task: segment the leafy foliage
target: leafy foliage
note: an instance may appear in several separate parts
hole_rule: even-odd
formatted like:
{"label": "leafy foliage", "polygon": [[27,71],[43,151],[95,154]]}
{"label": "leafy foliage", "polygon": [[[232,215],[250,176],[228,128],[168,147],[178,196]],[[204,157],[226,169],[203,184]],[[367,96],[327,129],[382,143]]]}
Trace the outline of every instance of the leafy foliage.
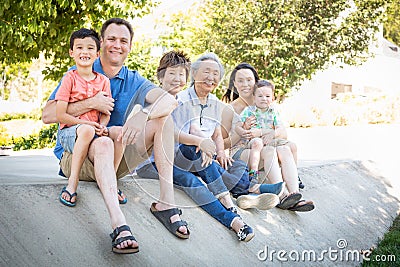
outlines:
{"label": "leafy foliage", "polygon": [[33,102],[38,103],[38,107],[43,101],[46,101],[48,96],[48,91],[53,90],[57,84],[51,80],[44,80],[42,72],[46,66],[50,66],[48,62],[40,59],[36,59],[31,62],[13,63],[15,64],[0,63],[0,99],[14,101],[19,100],[27,102]]}
{"label": "leafy foliage", "polygon": [[[23,87],[25,89],[33,82],[33,78],[29,77],[29,73],[30,63],[24,62],[25,63],[13,64],[0,63],[0,97],[3,99],[8,99],[12,90],[17,90]],[[25,99],[33,98],[31,94],[27,94]]]}
{"label": "leafy foliage", "polygon": [[14,151],[32,149],[50,148],[55,146],[56,142],[56,136],[58,128],[58,124],[52,124],[52,125],[44,127],[38,134],[32,134],[27,137],[22,137],[12,138],[12,142],[13,148]]}
{"label": "leafy foliage", "polygon": [[387,9],[387,17],[384,23],[384,37],[396,44],[400,46],[400,1],[398,0],[394,0],[396,1],[392,1],[392,3]]}
{"label": "leafy foliage", "polygon": [[82,27],[87,27],[99,30],[103,22],[112,17],[116,17],[131,18],[144,15],[156,4],[151,0],[121,0],[117,1],[111,0],[98,1],[92,0],[23,0],[17,1],[7,0],[3,0],[0,6],[0,52],[0,62],[7,63],[26,62],[39,56],[39,52],[43,51],[46,58],[53,58],[53,68],[47,68],[47,75],[58,80],[71,64],[68,54],[68,42],[70,34],[74,31]]}
{"label": "leafy foliage", "polygon": [[155,47],[156,43],[150,39],[143,38],[132,43],[132,52],[128,56],[128,58],[124,64],[133,70],[137,70],[142,76],[148,79],[158,85],[158,82],[156,76],[156,70],[159,63],[160,57],[156,57],[152,55],[152,52]]}
{"label": "leafy foliage", "polygon": [[373,250],[369,257],[370,261],[364,260],[362,263],[362,267],[373,266],[385,267],[400,266],[400,216],[398,215],[394,220],[389,230],[380,241],[377,248]]}
{"label": "leafy foliage", "polygon": [[7,132],[7,130],[4,126],[0,125],[0,147],[2,146],[6,146],[6,147],[11,145],[12,143],[12,141]]}
{"label": "leafy foliage", "polygon": [[27,119],[40,120],[41,118],[41,110],[35,109],[37,110],[32,110],[32,112],[30,113],[8,113],[0,114],[0,121],[7,121],[19,119]]}
{"label": "leafy foliage", "polygon": [[288,93],[291,88],[297,85],[306,78],[310,78],[318,70],[325,68],[329,63],[338,62],[357,64],[365,57],[374,32],[378,30],[380,19],[384,13],[384,7],[392,1],[378,0],[355,0],[352,7],[347,0],[273,0],[269,1],[213,0],[206,0],[204,5],[197,9],[197,15],[186,17],[179,15],[172,25],[174,29],[169,36],[164,37],[164,40],[176,38],[187,38],[184,42],[172,42],[173,45],[191,50],[191,54],[199,54],[206,51],[214,51],[230,69],[237,64],[244,61],[254,65],[262,77],[266,77],[274,81],[276,85],[278,96],[283,96]]}

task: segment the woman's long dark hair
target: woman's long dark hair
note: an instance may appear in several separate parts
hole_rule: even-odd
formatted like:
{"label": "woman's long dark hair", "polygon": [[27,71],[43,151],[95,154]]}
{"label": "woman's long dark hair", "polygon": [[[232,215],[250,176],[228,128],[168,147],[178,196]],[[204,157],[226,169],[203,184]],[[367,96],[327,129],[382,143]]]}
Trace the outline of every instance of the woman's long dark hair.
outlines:
{"label": "woman's long dark hair", "polygon": [[222,101],[227,102],[231,102],[238,98],[239,96],[237,89],[234,85],[234,81],[236,76],[237,71],[243,69],[249,69],[253,72],[255,80],[255,82],[259,82],[259,76],[257,72],[253,66],[248,63],[244,62],[238,64],[233,70],[230,76],[228,88],[226,92],[222,97]]}

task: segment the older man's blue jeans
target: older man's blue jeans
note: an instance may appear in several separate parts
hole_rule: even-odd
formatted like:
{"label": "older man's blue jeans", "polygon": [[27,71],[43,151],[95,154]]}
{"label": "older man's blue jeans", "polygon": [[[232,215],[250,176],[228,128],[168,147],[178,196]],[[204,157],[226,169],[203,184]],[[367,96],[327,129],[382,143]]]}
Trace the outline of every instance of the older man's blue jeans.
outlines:
{"label": "older man's blue jeans", "polygon": [[249,188],[254,185],[258,181],[251,181],[248,174],[247,164],[239,159],[235,160],[230,167],[226,170],[221,166],[214,162],[210,165],[206,167],[201,166],[202,161],[201,152],[196,152],[196,146],[183,145],[181,144],[175,159],[175,164],[177,166],[190,171],[201,177],[207,184],[210,189],[216,196],[218,192],[227,191],[229,190],[235,198],[241,195],[249,194]]}
{"label": "older man's blue jeans", "polygon": [[209,190],[217,197],[223,193],[228,193],[229,191],[225,185],[220,172],[219,173],[218,164],[214,162],[207,166],[201,166],[202,162],[201,152],[196,152],[197,147],[195,146],[185,145],[181,144],[175,156],[175,167],[179,168],[183,170],[188,171],[199,177],[206,183]]}
{"label": "older man's blue jeans", "polygon": [[[173,169],[173,181],[176,186],[183,191],[198,205],[213,217],[225,226],[229,228],[231,227],[231,224],[234,218],[240,216],[227,210],[220,202],[200,180],[197,176],[190,172],[174,166]],[[136,170],[138,176],[144,178],[157,179],[159,178],[155,163],[149,164],[143,166]]]}

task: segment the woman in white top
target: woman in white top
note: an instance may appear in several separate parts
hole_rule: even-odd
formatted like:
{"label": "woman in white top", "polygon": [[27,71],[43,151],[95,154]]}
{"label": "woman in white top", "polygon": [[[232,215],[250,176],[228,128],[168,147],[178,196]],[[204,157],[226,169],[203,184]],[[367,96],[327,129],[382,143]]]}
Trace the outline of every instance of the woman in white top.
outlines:
{"label": "woman in white top", "polygon": [[[225,149],[231,149],[231,158],[244,160],[243,161],[248,162],[250,149],[240,148],[235,147],[241,138],[250,139],[254,137],[259,137],[259,132],[257,129],[243,130],[237,133],[234,126],[240,119],[239,115],[247,106],[254,105],[253,94],[253,89],[255,84],[259,77],[254,67],[247,63],[240,63],[233,71],[230,77],[229,87],[223,98],[224,102],[230,102],[229,106],[223,110],[222,119],[222,133],[224,140]],[[302,196],[299,192],[298,175],[296,161],[292,154],[293,150],[288,149],[287,153],[282,153],[278,156],[274,147],[264,146],[261,152],[260,164],[259,168],[264,170],[270,183],[286,182],[286,188],[281,196],[281,202],[277,206],[278,208],[296,211],[309,211],[315,208],[312,201],[301,200]],[[255,180],[251,185],[249,192],[259,194],[262,188]],[[275,136],[280,138],[287,139],[287,134],[284,128],[279,131],[275,132]],[[244,123],[251,125],[255,123],[255,117],[249,117]],[[291,147],[295,149],[295,144],[292,143]]]}

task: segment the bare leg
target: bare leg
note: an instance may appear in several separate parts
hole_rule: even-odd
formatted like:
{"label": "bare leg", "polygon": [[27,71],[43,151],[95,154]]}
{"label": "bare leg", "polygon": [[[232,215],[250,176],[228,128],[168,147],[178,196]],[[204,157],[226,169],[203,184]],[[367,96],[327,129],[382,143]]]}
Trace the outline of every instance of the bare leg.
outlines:
{"label": "bare leg", "polygon": [[109,137],[113,140],[114,144],[114,166],[115,172],[116,172],[120,163],[122,159],[125,148],[125,145],[123,145],[122,140],[118,141],[117,142],[117,137],[118,137],[122,130],[122,127],[118,126],[114,126],[110,128],[109,133]]}
{"label": "bare leg", "polygon": [[237,217],[233,220],[232,225],[233,226],[231,226],[233,230],[237,233],[241,227],[242,228],[244,226],[244,222],[239,218],[241,217]]}
{"label": "bare leg", "polygon": [[[107,137],[99,137],[93,141],[89,149],[89,159],[93,162],[96,180],[101,192],[108,211],[110,216],[112,229],[126,224],[126,220],[124,214],[123,214],[118,201],[117,190],[117,182],[116,175],[113,164],[114,160],[114,145],[111,139]],[[137,242],[130,240],[126,240],[116,247],[119,248],[134,247],[139,246]],[[124,231],[118,235],[118,237],[130,236],[130,232]]]}
{"label": "bare leg", "polygon": [[290,141],[289,142],[287,145],[291,148],[290,149],[292,154],[296,165],[296,167],[298,162],[297,151],[297,146],[294,142]]}
{"label": "bare leg", "polygon": [[[283,181],[283,179],[281,169],[279,165],[277,152],[275,148],[270,146],[265,146],[261,153],[263,159],[264,165],[264,169],[266,173],[268,180],[273,184],[278,183]],[[285,188],[281,197],[282,198],[288,194],[288,191],[286,187]]]}
{"label": "bare leg", "polygon": [[282,173],[283,178],[286,183],[289,193],[295,193],[299,192],[298,189],[298,174],[296,165],[292,154],[289,146],[278,146],[277,148],[277,152],[279,159],[281,163]]}
{"label": "bare leg", "polygon": [[228,191],[226,193],[222,193],[221,196],[218,197],[219,200],[224,207],[228,209],[235,206],[233,203],[233,202]]}
{"label": "bare leg", "polygon": [[[263,168],[266,173],[267,177],[271,184],[279,183],[283,181],[281,170],[279,164],[278,159],[275,148],[270,146],[263,146],[260,154],[261,156],[261,161],[262,165],[257,168]],[[257,194],[261,193],[259,189],[260,184],[256,184],[249,188],[249,192]],[[241,160],[246,162],[249,157],[249,149],[247,149],[242,152],[241,156]],[[288,194],[286,188],[282,195]]]}
{"label": "bare leg", "polygon": [[[114,169],[116,173],[123,156],[123,154],[125,150],[125,146],[122,142],[122,140],[118,141],[117,139],[119,135],[122,130],[122,126],[114,126],[110,128],[109,133],[109,137],[113,140],[114,146]],[[118,194],[118,200],[123,203],[123,202],[126,198],[124,194],[121,190],[121,194]]]}
{"label": "bare leg", "polygon": [[[77,191],[78,184],[79,180],[79,174],[83,163],[88,153],[89,146],[93,139],[95,132],[94,128],[92,126],[83,124],[79,126],[76,130],[77,136],[72,156],[71,168],[71,172],[70,176],[68,180],[68,184],[66,188],[71,194]],[[75,202],[76,196],[73,196],[72,199],[69,199],[69,195],[65,192],[62,194],[62,198],[70,202]]]}
{"label": "bare leg", "polygon": [[[248,166],[250,166],[251,149],[246,149],[241,152],[240,160],[241,160],[247,163]],[[254,193],[260,193],[259,188],[259,184],[257,184],[250,188],[249,187],[249,192]],[[258,167],[257,168],[258,170]]]}
{"label": "bare leg", "polygon": [[253,138],[255,139],[251,140],[251,147],[249,155],[249,164],[250,171],[258,171],[258,168],[260,160],[260,155],[261,151],[263,148],[263,143],[262,139],[258,138]]}
{"label": "bare leg", "polygon": [[[298,161],[297,150],[297,146],[294,142],[290,141],[289,142],[287,145],[289,146],[294,159],[296,166],[298,166]],[[301,179],[300,180],[300,176],[298,176],[299,188],[302,189],[305,187]]]}
{"label": "bare leg", "polygon": [[[137,147],[139,151],[144,153],[154,143],[153,150],[155,163],[159,173],[160,191],[160,196],[159,201],[156,205],[156,209],[160,211],[173,208],[175,205],[173,182],[174,145],[174,124],[171,117],[163,117],[150,120],[147,123],[144,130],[138,138]],[[175,214],[170,219],[172,223],[180,220],[179,214]],[[182,226],[178,228],[182,234],[187,234],[187,227]]]}
{"label": "bare leg", "polygon": [[279,165],[277,153],[274,147],[269,146],[265,146],[261,153],[264,165],[263,166],[266,173],[268,179],[269,179],[270,183],[275,183],[282,182],[283,180],[281,170]]}
{"label": "bare leg", "polygon": [[174,137],[173,131],[174,127],[172,124],[172,120],[170,117],[167,119],[159,119],[160,126],[163,125],[162,131],[154,131],[154,153],[155,163],[159,172],[160,186],[160,207],[165,206],[165,208],[169,208],[175,205],[173,186],[173,173],[174,151]]}

